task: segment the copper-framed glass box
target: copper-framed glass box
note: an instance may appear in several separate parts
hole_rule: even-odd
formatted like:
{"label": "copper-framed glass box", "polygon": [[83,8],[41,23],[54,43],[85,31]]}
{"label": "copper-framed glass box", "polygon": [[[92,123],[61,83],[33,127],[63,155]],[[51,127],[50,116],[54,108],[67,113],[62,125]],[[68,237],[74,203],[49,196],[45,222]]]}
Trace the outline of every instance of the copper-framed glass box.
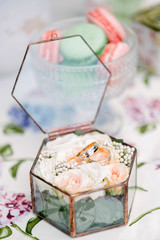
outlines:
{"label": "copper-framed glass box", "polygon": [[159,63],[160,59],[160,28],[159,24],[160,8],[160,4],[157,5],[153,6],[152,6],[146,9],[140,11],[136,13],[133,17],[133,28],[137,36],[138,42],[139,66],[144,67],[152,74],[156,74],[159,75],[160,73]]}
{"label": "copper-framed glass box", "polygon": [[[129,176],[125,182],[109,187],[96,189],[79,193],[69,194],[46,180],[37,174],[39,156],[48,141],[54,141],[57,137],[74,132],[78,130],[85,134],[94,131],[99,131],[92,128],[95,119],[103,99],[110,74],[108,70],[105,66],[98,58],[94,52],[87,43],[81,36],[76,35],[70,37],[56,38],[35,43],[31,43],[27,49],[15,83],[13,88],[12,95],[24,110],[39,127],[44,133],[48,133],[49,136],[43,141],[30,172],[31,194],[33,208],[33,212],[42,218],[71,236],[75,237],[106,229],[125,225],[128,221],[134,198],[136,183],[136,149],[132,157]],[[51,49],[56,51],[54,58],[50,54]],[[94,63],[96,68],[90,69],[90,65]],[[124,145],[129,146],[128,144],[123,143]]]}

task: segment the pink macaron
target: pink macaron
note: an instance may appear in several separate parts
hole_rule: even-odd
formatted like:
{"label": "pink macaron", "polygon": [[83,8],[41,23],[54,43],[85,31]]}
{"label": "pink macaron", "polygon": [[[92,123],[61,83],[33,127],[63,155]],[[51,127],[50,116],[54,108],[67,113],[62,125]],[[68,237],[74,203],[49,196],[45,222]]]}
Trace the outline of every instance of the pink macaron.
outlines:
{"label": "pink macaron", "polygon": [[97,8],[93,11],[88,12],[88,21],[91,23],[93,23],[100,27],[105,31],[108,41],[113,42],[123,41],[124,40],[126,35],[124,30],[122,26],[118,21],[107,9],[103,8],[99,7],[101,8]]}
{"label": "pink macaron", "polygon": [[[129,52],[129,47],[126,43],[122,42],[112,42],[107,44],[103,52],[100,57],[100,59],[103,63],[107,63],[115,60],[120,58]],[[123,78],[119,76],[119,70],[121,71],[125,65],[126,63],[126,59],[125,59],[122,61],[115,62],[113,63],[108,65],[108,69],[110,70],[111,74],[112,77],[110,78],[109,85],[110,86],[116,85],[117,87],[123,82]]]}
{"label": "pink macaron", "polygon": [[122,42],[111,42],[107,44],[103,52],[100,57],[100,60],[104,63],[106,63],[117,59],[123,56],[129,51],[129,47],[126,43]]}
{"label": "pink macaron", "polygon": [[[46,60],[47,61],[54,63],[57,63],[59,60],[59,42],[58,40],[56,41],[47,42],[40,44],[39,53],[40,57]],[[45,31],[41,39],[42,41],[44,40],[48,40],[62,36],[58,30],[47,30],[49,31]]]}

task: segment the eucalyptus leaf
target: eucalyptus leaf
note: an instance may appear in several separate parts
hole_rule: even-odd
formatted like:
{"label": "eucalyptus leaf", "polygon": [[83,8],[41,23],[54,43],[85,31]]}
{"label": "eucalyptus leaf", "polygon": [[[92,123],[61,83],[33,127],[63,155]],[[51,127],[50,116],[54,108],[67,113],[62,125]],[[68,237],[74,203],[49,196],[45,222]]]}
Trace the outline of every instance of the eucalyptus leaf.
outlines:
{"label": "eucalyptus leaf", "polygon": [[73,133],[76,134],[77,136],[81,136],[85,134],[82,130],[77,130]]}
{"label": "eucalyptus leaf", "polygon": [[23,134],[24,132],[24,131],[21,127],[16,125],[12,123],[8,123],[10,124],[6,124],[3,129],[4,134],[8,135],[15,134]]}
{"label": "eucalyptus leaf", "polygon": [[19,167],[25,160],[26,162],[26,159],[21,159],[23,160],[20,160],[14,165],[9,169],[10,173],[13,178],[16,178]]}
{"label": "eucalyptus leaf", "polygon": [[124,143],[123,139],[114,139],[111,141],[121,143],[123,144]]}
{"label": "eucalyptus leaf", "polygon": [[95,224],[99,224],[104,223],[108,225],[110,225],[114,222],[115,206],[113,200],[112,202],[112,197],[100,197],[98,198],[94,201],[96,210],[95,223]]}
{"label": "eucalyptus leaf", "polygon": [[7,145],[0,146],[0,155],[5,158],[6,157],[14,155],[13,154],[13,150],[10,144],[5,144]]}
{"label": "eucalyptus leaf", "polygon": [[123,206],[122,201],[117,200],[116,198],[112,198],[112,202],[113,201],[115,205],[115,209],[114,222],[116,222],[124,218],[124,204]]}
{"label": "eucalyptus leaf", "polygon": [[38,217],[36,217],[29,219],[28,223],[27,221],[26,230],[25,231],[30,234],[32,234],[32,230],[36,225],[36,224],[42,220],[41,218],[37,216]]}
{"label": "eucalyptus leaf", "polygon": [[61,221],[59,215],[59,209],[61,208],[61,204],[57,197],[50,194],[49,191],[45,191],[41,194],[43,194],[44,202],[44,208],[43,213],[44,217],[48,218],[49,220],[54,221],[60,222]]}
{"label": "eucalyptus leaf", "polygon": [[76,231],[77,233],[81,233],[84,232],[89,229],[90,226],[94,223],[95,217],[95,205],[94,201],[90,198],[89,197],[87,198],[82,199],[77,202],[76,201],[74,205],[75,211],[75,215]]}
{"label": "eucalyptus leaf", "polygon": [[61,206],[59,210],[59,216],[62,223],[66,226],[67,226],[68,229],[70,226],[70,212],[69,205],[64,205],[66,206]]}
{"label": "eucalyptus leaf", "polygon": [[114,222],[119,220],[123,218],[124,214],[124,207],[120,200],[119,202],[116,198],[109,196],[105,196],[107,197],[100,197],[95,200],[96,214],[95,220],[95,224],[104,224],[107,226],[112,225]]}
{"label": "eucalyptus leaf", "polygon": [[4,226],[6,227],[0,228],[0,239],[3,239],[8,237],[12,235],[12,231],[10,227],[8,226]]}

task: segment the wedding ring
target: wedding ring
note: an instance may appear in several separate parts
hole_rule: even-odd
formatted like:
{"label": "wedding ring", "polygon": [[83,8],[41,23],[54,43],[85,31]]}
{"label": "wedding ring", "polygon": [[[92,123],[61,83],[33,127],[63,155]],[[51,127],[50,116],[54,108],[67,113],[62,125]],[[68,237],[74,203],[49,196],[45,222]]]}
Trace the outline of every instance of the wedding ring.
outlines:
{"label": "wedding ring", "polygon": [[100,151],[102,155],[104,152],[105,151],[101,151],[101,149],[106,149],[107,150],[109,154],[108,157],[104,158],[106,157],[102,157],[102,158],[103,159],[99,160],[94,159],[94,155],[91,156],[89,160],[92,162],[98,162],[104,164],[102,163],[106,163],[110,160],[111,156],[111,152],[110,149],[109,149],[106,147],[99,146],[99,149],[100,150],[95,153],[98,154],[98,153]]}
{"label": "wedding ring", "polygon": [[79,152],[76,156],[78,158],[88,158],[95,153],[98,149],[99,148],[97,143],[95,142],[93,142],[87,146]]}

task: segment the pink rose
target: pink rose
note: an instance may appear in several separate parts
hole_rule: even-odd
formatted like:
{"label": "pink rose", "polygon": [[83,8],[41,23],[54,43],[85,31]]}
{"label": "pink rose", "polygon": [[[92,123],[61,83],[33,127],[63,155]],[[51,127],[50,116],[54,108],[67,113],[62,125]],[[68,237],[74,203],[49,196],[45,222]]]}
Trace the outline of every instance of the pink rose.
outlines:
{"label": "pink rose", "polygon": [[108,180],[109,186],[110,186],[122,183],[123,182],[128,178],[129,174],[129,169],[125,164],[121,163],[111,163],[105,166],[106,170],[106,176]]}
{"label": "pink rose", "polygon": [[56,186],[65,191],[72,194],[75,193],[85,191],[92,189],[94,183],[93,179],[89,177],[87,173],[80,169],[72,169],[65,172],[64,172],[55,178],[55,182]]}

